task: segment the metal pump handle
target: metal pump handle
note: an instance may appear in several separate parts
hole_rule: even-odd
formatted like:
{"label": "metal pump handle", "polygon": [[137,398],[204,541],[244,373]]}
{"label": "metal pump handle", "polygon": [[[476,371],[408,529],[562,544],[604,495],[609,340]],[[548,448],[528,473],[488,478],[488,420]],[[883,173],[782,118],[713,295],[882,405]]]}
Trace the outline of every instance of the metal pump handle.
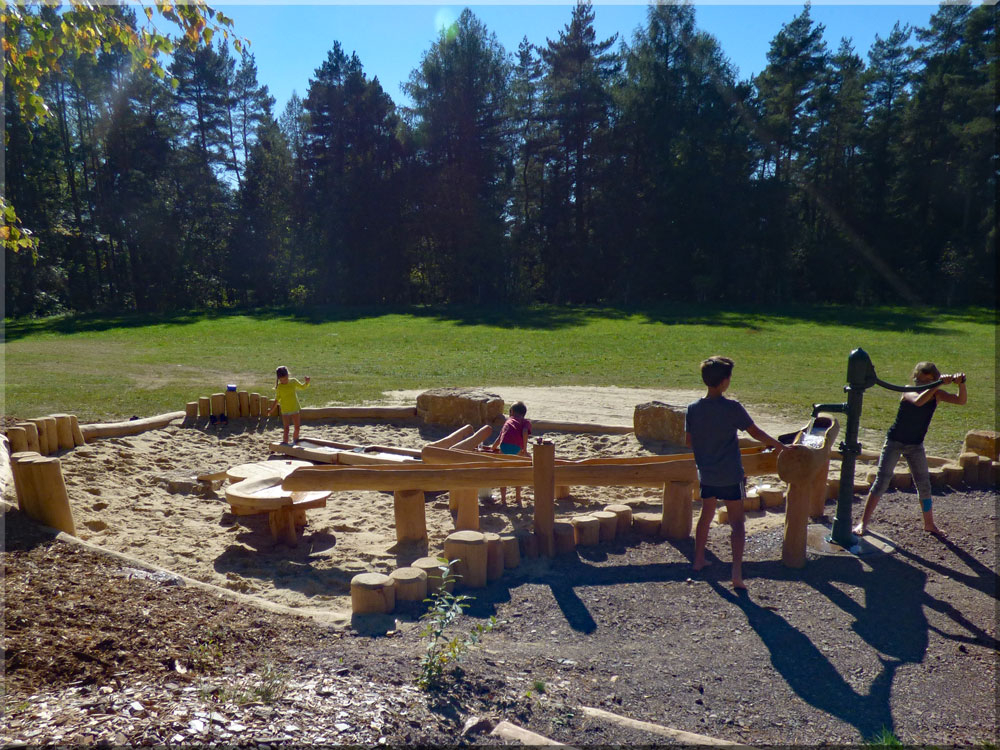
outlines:
{"label": "metal pump handle", "polygon": [[899,392],[921,392],[941,385],[944,383],[943,379],[939,379],[933,382],[927,384],[912,386],[897,386],[884,381],[876,377],[875,383],[889,390]]}

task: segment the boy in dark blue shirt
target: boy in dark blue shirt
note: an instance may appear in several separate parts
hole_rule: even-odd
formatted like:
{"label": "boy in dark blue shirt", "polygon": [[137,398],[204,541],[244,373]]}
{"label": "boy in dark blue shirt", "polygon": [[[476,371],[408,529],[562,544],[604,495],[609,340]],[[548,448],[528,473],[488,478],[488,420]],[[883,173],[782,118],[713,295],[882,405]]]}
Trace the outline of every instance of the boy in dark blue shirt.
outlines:
{"label": "boy in dark blue shirt", "polygon": [[742,560],[745,543],[744,509],[745,479],[736,430],[744,430],[753,438],[780,451],[784,446],[758,427],[738,401],[726,398],[722,395],[729,388],[734,362],[726,357],[714,356],[701,362],[701,376],[708,390],[705,397],[688,405],[685,423],[687,443],[692,447],[698,471],[703,508],[696,528],[693,566],[696,571],[706,566],[705,550],[709,530],[719,499],[726,503],[731,530],[732,566],[732,581],[735,589],[746,589],[742,576]]}

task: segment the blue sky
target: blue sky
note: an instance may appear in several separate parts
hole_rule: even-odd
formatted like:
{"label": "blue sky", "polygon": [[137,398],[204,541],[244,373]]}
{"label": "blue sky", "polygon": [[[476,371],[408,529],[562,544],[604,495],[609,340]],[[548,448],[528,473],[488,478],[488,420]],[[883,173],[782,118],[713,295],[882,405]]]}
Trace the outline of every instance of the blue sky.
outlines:
{"label": "blue sky", "polygon": [[[436,37],[440,24],[455,20],[465,5],[312,4],[300,5],[278,3],[245,5],[211,2],[234,20],[236,33],[252,41],[249,49],[255,56],[261,82],[267,84],[276,99],[276,114],[280,113],[294,89],[304,98],[310,78],[337,40],[348,54],[356,51],[369,77],[377,76],[385,91],[400,105],[407,102],[400,89]],[[769,43],[782,26],[803,10],[802,2],[765,5],[697,3],[696,16],[698,27],[714,35],[743,78],[758,74],[765,66]],[[811,16],[826,27],[825,36],[830,51],[836,50],[842,37],[850,37],[864,61],[876,34],[886,37],[896,21],[924,27],[937,8],[937,3],[876,5],[859,2],[851,5],[812,4]],[[515,5],[468,5],[511,54],[526,35],[531,43],[544,44],[547,38],[555,39],[570,19],[572,4],[545,4],[540,2]],[[596,29],[601,39],[615,35],[630,40],[635,29],[645,21],[646,5],[594,2]]]}

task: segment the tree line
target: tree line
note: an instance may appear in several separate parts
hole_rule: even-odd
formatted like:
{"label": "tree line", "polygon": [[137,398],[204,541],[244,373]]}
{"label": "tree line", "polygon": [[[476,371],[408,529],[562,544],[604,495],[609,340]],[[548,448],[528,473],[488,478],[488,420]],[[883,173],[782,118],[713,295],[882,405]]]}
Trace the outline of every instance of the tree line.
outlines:
{"label": "tree line", "polygon": [[[6,250],[6,314],[20,316],[72,311],[141,311],[285,305],[450,303],[643,305],[681,301],[994,304],[995,240],[997,5],[941,4],[925,28],[896,27],[862,56],[847,38],[831,51],[807,6],[771,39],[766,68],[752,80],[740,80],[714,37],[698,29],[693,5],[656,2],[630,40],[596,38],[592,5],[580,2],[556,38],[509,52],[469,9],[426,50],[404,87],[411,104],[399,107],[356,57],[335,42],[301,96],[294,95],[279,115],[249,53],[234,58],[224,44],[179,45],[168,62],[169,81],[130,65],[128,49],[110,42],[95,56],[68,57],[39,80],[53,115],[42,122],[26,117],[6,86],[6,195],[38,241],[34,252]],[[132,10],[116,8],[121,23],[136,24]]]}

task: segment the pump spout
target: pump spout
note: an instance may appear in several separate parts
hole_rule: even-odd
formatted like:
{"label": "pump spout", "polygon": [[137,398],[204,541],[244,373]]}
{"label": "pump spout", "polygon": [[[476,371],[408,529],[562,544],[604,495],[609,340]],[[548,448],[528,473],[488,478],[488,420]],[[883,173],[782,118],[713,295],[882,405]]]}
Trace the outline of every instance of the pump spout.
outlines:
{"label": "pump spout", "polygon": [[819,403],[813,405],[811,415],[814,419],[820,412],[838,412],[847,413],[848,409],[848,403]]}

